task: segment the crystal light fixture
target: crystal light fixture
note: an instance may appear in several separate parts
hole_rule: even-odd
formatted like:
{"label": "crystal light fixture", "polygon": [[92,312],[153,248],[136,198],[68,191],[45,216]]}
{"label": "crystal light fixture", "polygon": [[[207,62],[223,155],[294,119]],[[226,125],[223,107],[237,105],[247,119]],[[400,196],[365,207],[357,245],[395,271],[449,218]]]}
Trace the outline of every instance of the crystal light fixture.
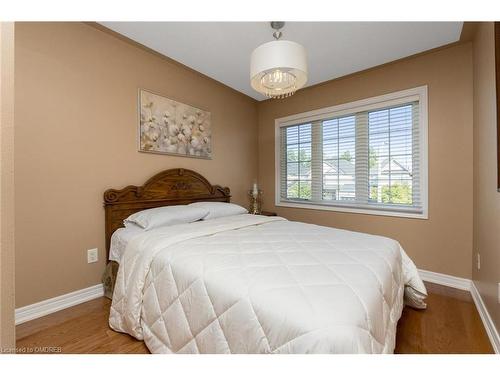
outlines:
{"label": "crystal light fixture", "polygon": [[293,95],[296,91],[304,86],[307,81],[307,68],[306,53],[304,47],[296,42],[280,40],[282,34],[280,30],[284,27],[285,22],[271,22],[271,26],[275,31],[273,34],[275,40],[261,45],[252,52],[251,58],[250,75],[252,88],[270,98],[284,98]]}

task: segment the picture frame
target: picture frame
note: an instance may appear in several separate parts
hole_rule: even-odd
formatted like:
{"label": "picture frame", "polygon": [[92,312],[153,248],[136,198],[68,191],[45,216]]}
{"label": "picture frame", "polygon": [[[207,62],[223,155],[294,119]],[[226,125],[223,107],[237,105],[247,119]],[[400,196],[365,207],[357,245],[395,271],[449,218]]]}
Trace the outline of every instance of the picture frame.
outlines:
{"label": "picture frame", "polygon": [[211,113],[206,110],[184,103],[175,100],[157,93],[141,88],[138,92],[138,151],[142,152],[205,159],[212,159],[212,134]]}

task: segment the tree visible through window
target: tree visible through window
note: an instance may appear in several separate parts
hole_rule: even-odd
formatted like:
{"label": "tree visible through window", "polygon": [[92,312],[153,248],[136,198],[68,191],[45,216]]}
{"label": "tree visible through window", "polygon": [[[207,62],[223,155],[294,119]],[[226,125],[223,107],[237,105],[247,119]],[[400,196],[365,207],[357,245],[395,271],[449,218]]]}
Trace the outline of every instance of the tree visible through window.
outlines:
{"label": "tree visible through window", "polygon": [[303,125],[293,126],[286,129],[287,161],[287,198],[298,199],[311,199],[311,128],[311,124],[305,124]]}
{"label": "tree visible through window", "polygon": [[355,135],[356,129],[356,125],[355,116],[347,116],[322,122],[323,171],[323,200],[332,200],[349,201],[355,199],[355,170],[356,162],[355,158],[356,152],[355,147],[356,139]]}
{"label": "tree visible through window", "polygon": [[[277,200],[281,202],[294,202],[306,205],[320,205],[334,207],[350,207],[367,210],[407,212],[413,214],[426,216],[426,196],[427,182],[423,175],[426,159],[422,159],[421,151],[426,149],[426,138],[422,137],[420,117],[420,96],[426,96],[426,88],[405,90],[400,98],[397,93],[353,103],[325,109],[325,113],[314,110],[310,116],[306,114],[292,116],[301,119],[299,124],[293,124],[294,119],[285,118],[286,125],[281,125],[277,119],[280,139],[279,146],[279,182]],[[422,198],[422,189],[425,189],[425,202]]]}
{"label": "tree visible through window", "polygon": [[411,205],[413,201],[412,196],[412,167],[413,163],[412,150],[412,134],[413,126],[411,104],[398,107],[376,111],[368,112],[369,152],[369,170],[370,200],[378,203]]}

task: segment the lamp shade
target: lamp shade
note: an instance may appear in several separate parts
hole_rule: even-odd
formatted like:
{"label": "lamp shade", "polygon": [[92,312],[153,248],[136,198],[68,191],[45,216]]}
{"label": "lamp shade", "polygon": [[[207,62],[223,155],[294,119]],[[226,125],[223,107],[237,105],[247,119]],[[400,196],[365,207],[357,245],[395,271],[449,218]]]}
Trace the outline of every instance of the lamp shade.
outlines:
{"label": "lamp shade", "polygon": [[283,40],[276,40],[261,45],[254,50],[251,56],[250,73],[251,85],[253,89],[269,97],[276,98],[282,98],[291,95],[297,90],[304,86],[307,81],[307,66],[306,53],[303,46],[295,42]]}

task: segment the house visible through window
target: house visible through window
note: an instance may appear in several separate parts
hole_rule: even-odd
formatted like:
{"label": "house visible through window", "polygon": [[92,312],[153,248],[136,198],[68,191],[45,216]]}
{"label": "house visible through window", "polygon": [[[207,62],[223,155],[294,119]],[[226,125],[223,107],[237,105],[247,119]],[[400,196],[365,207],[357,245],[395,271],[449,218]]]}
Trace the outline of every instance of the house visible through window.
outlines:
{"label": "house visible through window", "polygon": [[323,177],[322,196],[323,200],[330,200],[355,201],[355,164],[356,160],[355,143],[355,124],[356,126],[355,116],[349,116],[323,121],[321,125],[323,134],[322,141],[323,153],[322,157],[323,169]]}
{"label": "house visible through window", "polygon": [[426,87],[414,89],[293,116],[277,120],[277,194],[276,205],[415,217],[427,218],[427,118]]}
{"label": "house visible through window", "polygon": [[398,106],[393,108],[369,112],[368,117],[369,149],[369,198],[371,202],[407,205],[411,206],[413,202],[413,193],[412,189],[413,173],[412,133],[413,125],[413,106],[419,105],[415,103],[410,105]]}
{"label": "house visible through window", "polygon": [[287,159],[287,197],[295,199],[311,199],[311,124],[287,127],[286,131]]}

